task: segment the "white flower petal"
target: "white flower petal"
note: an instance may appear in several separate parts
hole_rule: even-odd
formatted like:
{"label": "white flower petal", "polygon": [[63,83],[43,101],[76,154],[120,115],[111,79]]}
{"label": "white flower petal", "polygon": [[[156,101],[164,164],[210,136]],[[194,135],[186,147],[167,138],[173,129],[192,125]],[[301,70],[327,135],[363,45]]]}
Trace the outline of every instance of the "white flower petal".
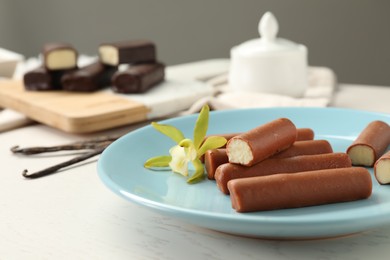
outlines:
{"label": "white flower petal", "polygon": [[189,162],[188,157],[185,151],[185,148],[177,145],[177,146],[172,147],[169,151],[172,157],[172,159],[169,165],[173,172],[181,174],[184,176],[188,176],[188,164]]}

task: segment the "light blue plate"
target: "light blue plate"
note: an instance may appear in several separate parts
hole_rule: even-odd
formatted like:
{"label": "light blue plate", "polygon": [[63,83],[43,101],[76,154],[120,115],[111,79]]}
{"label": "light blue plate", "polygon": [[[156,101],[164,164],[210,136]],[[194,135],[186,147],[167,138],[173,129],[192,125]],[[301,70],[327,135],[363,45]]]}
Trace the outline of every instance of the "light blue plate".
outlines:
{"label": "light blue plate", "polygon": [[[98,161],[98,172],[101,179],[112,191],[126,199],[165,214],[173,216],[198,226],[232,234],[268,238],[293,239],[320,238],[344,235],[368,230],[390,224],[390,186],[379,185],[373,175],[373,194],[369,199],[359,201],[302,208],[249,213],[238,213],[232,209],[229,196],[223,195],[216,186],[214,181],[207,180],[194,185],[187,184],[184,178],[169,171],[159,172],[144,169],[143,164],[148,158],[159,155],[167,154],[170,147],[174,145],[173,141],[159,133],[149,125],[128,134],[116,141],[105,150]],[[213,134],[246,131],[259,125],[281,117],[286,117],[290,119],[299,127],[310,127],[315,131],[316,139],[326,139],[331,142],[334,151],[345,152],[347,148],[365,126],[373,120],[380,120],[390,123],[390,115],[352,110],[327,108],[272,108],[268,109],[255,109],[211,112],[208,134]],[[193,127],[197,116],[193,115],[164,121],[164,123],[173,125],[182,130],[186,137],[192,138]]]}

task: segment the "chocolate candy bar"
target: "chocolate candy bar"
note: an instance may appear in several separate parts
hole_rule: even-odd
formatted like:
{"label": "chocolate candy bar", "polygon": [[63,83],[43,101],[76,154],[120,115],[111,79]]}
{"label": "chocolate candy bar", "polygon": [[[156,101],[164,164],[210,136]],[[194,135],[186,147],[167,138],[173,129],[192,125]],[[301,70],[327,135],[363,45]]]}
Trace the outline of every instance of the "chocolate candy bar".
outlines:
{"label": "chocolate candy bar", "polygon": [[297,131],[295,126],[288,118],[280,118],[255,128],[249,131],[234,137],[229,140],[226,147],[229,160],[229,162],[250,166],[255,164],[289,147],[295,142],[297,135]]}
{"label": "chocolate candy bar", "polygon": [[62,89],[61,79],[62,75],[68,70],[63,70],[49,71],[46,67],[42,66],[27,72],[24,74],[23,79],[24,85],[26,90],[42,91],[49,90],[58,90]]}
{"label": "chocolate candy bar", "polygon": [[208,179],[213,180],[214,178],[215,172],[218,167],[223,164],[228,163],[228,157],[226,151],[226,149],[222,148],[218,149],[213,149],[206,151],[204,158],[205,166],[206,171]]}
{"label": "chocolate candy bar", "polygon": [[235,210],[239,212],[246,212],[270,210],[302,207],[358,200],[368,198],[372,193],[372,182],[370,174],[367,169],[360,167],[348,167],[350,168],[332,169],[328,169],[313,171],[302,172],[293,174],[279,174],[275,175],[233,180],[228,184],[232,205]]}
{"label": "chocolate candy bar", "polygon": [[218,167],[215,172],[215,178],[217,186],[223,193],[228,194],[228,190],[227,186],[228,182],[234,179],[262,176],[283,173],[291,173],[323,169],[338,168],[351,167],[351,161],[348,155],[344,153],[329,153],[325,154],[296,156],[287,158],[277,159],[270,158],[250,167],[230,163],[224,164]]}
{"label": "chocolate candy bar", "polygon": [[43,58],[43,63],[45,67],[49,70],[60,70],[73,69],[77,67],[77,62],[78,54],[76,50],[69,44],[63,43],[48,43],[43,46],[43,52],[42,50]]}
{"label": "chocolate candy bar", "polygon": [[112,75],[117,71],[117,67],[105,65],[98,61],[77,70],[64,74],[62,78],[63,89],[68,91],[89,92],[97,90],[110,85]]}
{"label": "chocolate candy bar", "polygon": [[[291,146],[287,149],[269,158],[279,159],[302,155],[310,155],[319,154],[332,153],[333,150],[329,142],[325,140],[309,140],[305,141],[297,141]],[[215,172],[218,167],[223,164],[228,163],[228,157],[226,153],[226,149],[214,149],[206,151],[205,156],[205,166],[207,174],[208,179],[214,179]]]}
{"label": "chocolate candy bar", "polygon": [[382,121],[373,121],[366,126],[357,138],[347,150],[348,155],[351,157],[352,163],[354,165],[368,166],[369,167],[373,166],[377,159],[383,154],[390,143],[390,126],[386,123]]}
{"label": "chocolate candy bar", "polygon": [[150,63],[148,64],[142,64],[130,66],[124,71],[118,71],[113,75],[112,80],[112,88],[115,92],[122,93],[143,93],[147,91],[156,85],[164,80],[164,72],[165,66],[161,63]]}
{"label": "chocolate candy bar", "polygon": [[99,47],[99,56],[102,63],[109,65],[116,66],[120,64],[142,63],[149,62],[156,62],[156,50],[155,45],[153,42],[146,40],[135,40],[133,41],[127,41],[101,44]]}
{"label": "chocolate candy bar", "polygon": [[379,184],[389,184],[390,182],[390,151],[388,151],[378,159],[374,165],[374,175]]}

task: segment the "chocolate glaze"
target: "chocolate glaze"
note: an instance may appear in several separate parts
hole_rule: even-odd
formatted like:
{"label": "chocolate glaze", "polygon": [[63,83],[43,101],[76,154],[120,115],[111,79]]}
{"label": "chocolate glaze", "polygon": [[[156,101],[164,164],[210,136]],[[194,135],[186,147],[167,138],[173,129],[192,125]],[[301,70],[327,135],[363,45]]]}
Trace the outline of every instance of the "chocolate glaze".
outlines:
{"label": "chocolate glaze", "polygon": [[333,151],[331,144],[326,140],[306,140],[304,141],[297,141],[292,144],[289,148],[283,151],[272,156],[271,158],[286,158],[301,155],[306,155],[321,154],[332,153]]}
{"label": "chocolate glaze", "polygon": [[296,141],[302,141],[309,140],[313,140],[314,138],[315,133],[314,132],[311,128],[297,128],[297,137]]}

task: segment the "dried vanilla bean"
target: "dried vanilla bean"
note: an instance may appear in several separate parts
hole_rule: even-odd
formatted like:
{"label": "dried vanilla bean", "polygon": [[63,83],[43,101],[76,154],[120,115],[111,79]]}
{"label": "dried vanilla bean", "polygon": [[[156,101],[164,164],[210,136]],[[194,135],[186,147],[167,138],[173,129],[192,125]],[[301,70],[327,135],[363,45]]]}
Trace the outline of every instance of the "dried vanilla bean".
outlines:
{"label": "dried vanilla bean", "polygon": [[30,155],[43,153],[61,151],[83,150],[84,149],[96,149],[103,146],[106,146],[112,142],[113,141],[103,141],[105,142],[89,143],[76,143],[72,144],[55,146],[41,147],[37,147],[19,148],[19,146],[15,146],[11,148],[12,153],[17,153],[25,155]]}
{"label": "dried vanilla bean", "polygon": [[69,160],[50,167],[34,173],[28,174],[28,170],[24,170],[22,174],[25,178],[31,178],[29,179],[37,178],[49,175],[54,173],[61,169],[72,165],[90,158],[102,153],[107,146],[120,137],[121,136],[103,136],[83,141],[80,141],[64,145],[35,147],[20,148],[19,146],[15,146],[11,148],[11,152],[19,154],[30,155],[51,152],[63,151],[80,150],[88,150],[81,155]]}
{"label": "dried vanilla bean", "polygon": [[30,178],[30,179],[42,177],[53,174],[54,173],[61,169],[74,164],[85,160],[95,156],[103,152],[106,146],[96,149],[90,152],[88,152],[80,156],[78,156],[72,159],[58,164],[40,171],[30,174],[29,175],[27,170],[23,170],[22,175],[26,178]]}
{"label": "dried vanilla bean", "polygon": [[17,153],[27,155],[37,154],[41,153],[61,151],[68,150],[68,151],[72,150],[95,149],[100,148],[98,147],[106,146],[112,142],[119,138],[119,136],[103,136],[105,137],[100,137],[84,141],[76,142],[70,144],[53,146],[49,146],[45,147],[46,146],[38,147],[40,146],[35,147],[21,148],[18,146],[14,146],[10,149],[13,153]]}

